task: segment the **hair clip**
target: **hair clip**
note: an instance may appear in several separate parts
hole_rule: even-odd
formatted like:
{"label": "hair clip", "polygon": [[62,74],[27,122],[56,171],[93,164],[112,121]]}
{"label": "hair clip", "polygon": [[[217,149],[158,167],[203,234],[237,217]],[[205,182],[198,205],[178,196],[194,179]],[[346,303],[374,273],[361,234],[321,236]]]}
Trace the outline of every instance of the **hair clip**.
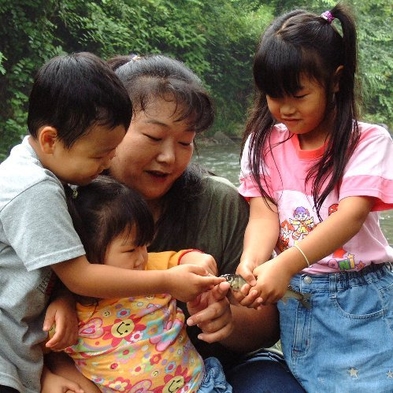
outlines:
{"label": "hair clip", "polygon": [[320,16],[328,22],[328,24],[331,24],[335,18],[332,14],[331,11],[326,11],[324,12],[320,15]]}
{"label": "hair clip", "polygon": [[137,54],[133,53],[130,53],[130,57],[131,57],[130,61],[136,61],[141,59],[142,57]]}

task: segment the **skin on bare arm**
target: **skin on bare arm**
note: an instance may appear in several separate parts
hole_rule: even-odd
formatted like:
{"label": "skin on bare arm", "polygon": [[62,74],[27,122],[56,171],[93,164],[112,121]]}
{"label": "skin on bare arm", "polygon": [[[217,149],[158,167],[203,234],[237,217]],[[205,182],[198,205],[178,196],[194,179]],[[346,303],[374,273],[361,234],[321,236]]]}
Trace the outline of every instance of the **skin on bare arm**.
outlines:
{"label": "skin on bare arm", "polygon": [[250,214],[244,237],[244,247],[237,273],[242,275],[250,285],[256,284],[253,272],[256,267],[270,259],[277,242],[279,234],[279,225],[277,209],[275,205],[266,201],[261,197],[250,198]]}
{"label": "skin on bare arm", "polygon": [[[97,386],[78,371],[72,359],[68,355],[63,352],[58,353],[51,353],[46,356],[46,363],[51,372],[66,379],[74,382],[80,386],[83,389],[84,393],[101,393]],[[42,391],[40,393],[55,393],[50,390],[46,392]]]}
{"label": "skin on bare arm", "polygon": [[57,375],[52,372],[44,366],[41,378],[41,393],[90,393],[83,390],[79,384],[75,381]]}
{"label": "skin on bare arm", "polygon": [[119,268],[107,265],[97,264],[90,264],[84,255],[69,261],[53,265],[53,269],[58,276],[67,287],[73,292],[81,295],[102,298],[118,298],[144,294],[148,292],[153,288],[159,293],[169,293],[174,297],[185,302],[193,299],[204,291],[225,280],[210,274],[205,268],[195,265],[186,264],[177,266],[171,269],[155,271],[141,271],[121,269],[121,274]]}
{"label": "skin on bare arm", "polygon": [[261,306],[257,309],[247,308],[239,305],[231,307],[234,327],[233,333],[220,343],[235,351],[241,353],[248,353],[263,347],[269,347],[275,344],[279,339],[279,316],[277,308],[271,305]]}
{"label": "skin on bare arm", "polygon": [[[299,244],[299,246],[306,256],[310,264],[315,262],[330,254],[350,240],[357,233],[358,233],[374,204],[374,199],[366,197],[348,197],[340,201],[337,211],[315,227]],[[261,296],[264,304],[270,304],[275,303],[285,294],[290,280],[293,275],[299,272],[307,266],[304,256],[295,247],[291,247],[283,252],[273,259],[266,262],[255,269],[254,274],[258,277],[257,284],[254,288]]]}
{"label": "skin on bare arm", "polygon": [[236,273],[241,275],[247,281],[249,285],[244,285],[239,292],[235,293],[234,296],[241,305],[252,307],[256,307],[263,302],[259,296],[259,292],[253,289],[258,280],[254,274],[254,269],[271,258],[273,251],[278,239],[279,233],[279,226],[278,215],[276,206],[261,197],[250,198],[250,215],[244,237],[244,249]]}

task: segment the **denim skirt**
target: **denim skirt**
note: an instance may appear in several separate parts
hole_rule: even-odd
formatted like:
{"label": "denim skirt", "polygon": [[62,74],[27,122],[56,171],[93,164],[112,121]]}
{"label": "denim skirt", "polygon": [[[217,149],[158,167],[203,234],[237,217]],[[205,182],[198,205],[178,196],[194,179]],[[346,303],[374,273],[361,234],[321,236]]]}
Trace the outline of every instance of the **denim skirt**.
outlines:
{"label": "denim skirt", "polygon": [[226,380],[225,374],[221,364],[217,358],[213,357],[210,357],[204,360],[205,370],[205,374],[201,385],[199,388],[198,393],[232,393],[232,388],[230,384]]}
{"label": "denim skirt", "polygon": [[393,271],[391,263],[370,265],[359,272],[342,272],[323,275],[314,275],[298,274],[291,279],[291,286],[297,291],[310,294],[310,308],[306,308],[296,298],[278,302],[281,330],[281,343],[285,359],[293,374],[308,393],[355,393],[366,392],[393,393]]}

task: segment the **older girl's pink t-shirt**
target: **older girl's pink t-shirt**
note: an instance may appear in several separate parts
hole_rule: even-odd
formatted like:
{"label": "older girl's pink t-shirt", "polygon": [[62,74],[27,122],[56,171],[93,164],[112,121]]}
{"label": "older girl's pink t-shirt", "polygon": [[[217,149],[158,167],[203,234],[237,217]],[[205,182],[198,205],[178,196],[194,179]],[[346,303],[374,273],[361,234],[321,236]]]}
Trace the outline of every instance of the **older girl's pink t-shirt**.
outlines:
{"label": "older girl's pink t-shirt", "polygon": [[[357,271],[372,263],[376,264],[393,261],[393,251],[382,232],[379,221],[379,211],[393,209],[393,142],[389,132],[382,127],[359,122],[361,135],[360,140],[346,167],[340,186],[326,198],[320,212],[322,221],[335,212],[340,201],[346,197],[357,196],[366,196],[375,198],[376,202],[359,233],[342,247],[305,270],[310,274],[317,274],[352,270]],[[311,192],[311,182],[306,183],[307,170],[322,156],[324,147],[313,151],[300,149],[297,135],[292,135],[283,124],[279,124],[274,127],[271,137],[272,154],[268,154],[262,164],[267,177],[260,180],[270,195],[276,201],[279,213],[280,234],[276,252],[280,252],[292,246],[303,239],[320,222],[316,213]],[[260,196],[260,190],[251,175],[249,160],[249,139],[242,155],[239,193],[247,198]]]}

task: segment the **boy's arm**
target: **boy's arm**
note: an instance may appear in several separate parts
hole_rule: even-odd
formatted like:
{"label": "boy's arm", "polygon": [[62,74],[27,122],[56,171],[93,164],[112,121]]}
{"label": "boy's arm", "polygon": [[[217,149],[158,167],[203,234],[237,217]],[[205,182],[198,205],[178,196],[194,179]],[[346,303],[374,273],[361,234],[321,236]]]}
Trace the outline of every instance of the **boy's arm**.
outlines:
{"label": "boy's arm", "polygon": [[210,275],[204,267],[186,264],[177,266],[171,269],[154,271],[152,270],[143,270],[143,271],[123,269],[107,265],[95,264],[90,264],[84,255],[71,260],[52,265],[52,268],[64,284],[73,292],[81,295],[102,298],[119,298],[146,294],[151,292],[153,288],[156,293],[169,293],[174,297],[184,302],[186,302],[193,299],[201,293],[226,279]]}

